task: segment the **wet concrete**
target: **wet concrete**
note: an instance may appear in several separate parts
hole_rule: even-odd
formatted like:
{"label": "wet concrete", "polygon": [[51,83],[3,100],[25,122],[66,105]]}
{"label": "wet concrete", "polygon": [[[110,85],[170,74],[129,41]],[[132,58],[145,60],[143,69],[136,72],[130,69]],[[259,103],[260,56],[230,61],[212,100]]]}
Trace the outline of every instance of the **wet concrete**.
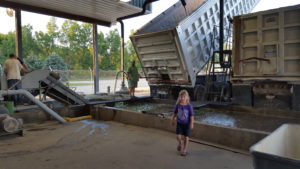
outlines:
{"label": "wet concrete", "polygon": [[176,146],[175,134],[158,130],[133,126],[114,122],[83,121],[63,125],[56,123],[48,123],[28,125],[24,137],[13,136],[0,138],[0,169],[13,169],[17,168],[28,169],[36,168],[51,169],[93,169],[98,168],[121,169],[154,169],[167,169],[165,168],[180,169],[184,168],[193,169],[252,169],[252,164],[251,157],[191,142],[188,156],[184,157],[177,154]]}

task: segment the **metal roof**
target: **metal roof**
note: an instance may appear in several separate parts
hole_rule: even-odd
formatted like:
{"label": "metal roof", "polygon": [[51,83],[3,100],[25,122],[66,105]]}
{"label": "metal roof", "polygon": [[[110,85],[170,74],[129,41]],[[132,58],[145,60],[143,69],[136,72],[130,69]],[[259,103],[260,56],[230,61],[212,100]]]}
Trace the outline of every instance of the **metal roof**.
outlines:
{"label": "metal roof", "polygon": [[110,26],[112,22],[115,22],[117,18],[137,13],[143,10],[142,9],[121,1],[119,0],[0,0],[0,6],[20,9],[26,11],[32,12],[54,16],[83,21],[88,22],[94,23],[106,26]]}

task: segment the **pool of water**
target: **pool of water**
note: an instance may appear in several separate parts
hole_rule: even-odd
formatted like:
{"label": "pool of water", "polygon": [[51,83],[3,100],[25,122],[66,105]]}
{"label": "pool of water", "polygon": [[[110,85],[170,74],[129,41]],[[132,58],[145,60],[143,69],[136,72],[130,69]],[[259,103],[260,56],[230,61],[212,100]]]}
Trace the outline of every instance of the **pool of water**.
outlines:
{"label": "pool of water", "polygon": [[114,107],[128,110],[140,112],[152,114],[159,114],[168,112],[172,112],[173,110],[173,106],[167,104],[163,104],[147,102],[141,102],[139,103],[133,103],[129,104],[123,103],[116,103]]}
{"label": "pool of water", "polygon": [[[230,111],[220,109],[208,108],[200,108],[195,110],[195,120],[202,123],[228,127],[237,128],[250,129],[259,131],[272,132],[281,125],[285,123],[300,123],[300,119],[286,118],[260,115],[260,114],[246,112]],[[140,102],[127,104],[125,103],[118,103],[113,107],[134,111],[156,115],[163,115],[164,117],[172,115],[173,110],[175,105],[164,103],[154,102],[148,101],[150,102]]]}
{"label": "pool of water", "polygon": [[264,116],[257,114],[242,112],[237,112],[223,111],[215,109],[209,109],[201,108],[203,109],[195,110],[196,114],[195,119],[200,122],[203,123],[216,125],[229,127],[240,128],[251,129],[261,131],[271,132],[273,131],[281,125],[285,123],[300,123],[300,119],[282,118],[268,116]]}

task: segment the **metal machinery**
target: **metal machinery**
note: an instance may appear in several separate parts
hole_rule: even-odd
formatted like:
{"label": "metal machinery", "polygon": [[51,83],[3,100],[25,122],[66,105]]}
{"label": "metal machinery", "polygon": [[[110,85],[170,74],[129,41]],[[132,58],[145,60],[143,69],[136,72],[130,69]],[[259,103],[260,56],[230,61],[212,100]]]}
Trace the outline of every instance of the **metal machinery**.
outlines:
{"label": "metal machinery", "polygon": [[[63,103],[71,105],[83,105],[88,103],[88,101],[78,94],[66,86],[59,80],[60,76],[58,74],[46,69],[44,70],[35,70],[29,73],[25,74],[22,78],[21,82],[22,84],[22,88],[28,91],[35,96],[39,94],[43,94]],[[1,81],[1,90],[6,90],[7,88],[7,84],[4,76],[2,76]]]}
{"label": "metal machinery", "polygon": [[16,119],[12,117],[7,114],[0,114],[0,136],[4,135],[13,134],[20,134],[18,135],[23,136],[23,132],[22,127],[23,123],[21,119]]}
{"label": "metal machinery", "polygon": [[249,106],[274,108],[300,110],[300,50],[300,5],[276,9],[234,17],[234,32],[233,57],[232,61],[233,67],[233,76],[231,79],[233,86],[233,101],[236,103]]}
{"label": "metal machinery", "polygon": [[[215,51],[219,49],[218,38],[219,31],[216,26],[219,22],[219,0],[185,0],[186,4],[183,8],[181,1],[175,4],[144,26],[130,37],[134,46],[150,87],[152,96],[166,98],[176,98],[180,89],[187,89],[193,99],[211,100],[228,98],[223,83],[227,87],[229,70],[225,67],[218,70],[216,67],[218,67],[222,58],[218,58],[218,52]],[[224,4],[224,16],[231,17],[242,14],[249,13],[260,0],[226,0]],[[230,40],[231,31],[227,31],[230,24],[229,20],[225,20],[224,25],[224,40]],[[207,64],[211,59],[214,55],[213,63],[209,65]],[[217,87],[217,94],[214,93]],[[205,72],[205,68],[209,71]]]}

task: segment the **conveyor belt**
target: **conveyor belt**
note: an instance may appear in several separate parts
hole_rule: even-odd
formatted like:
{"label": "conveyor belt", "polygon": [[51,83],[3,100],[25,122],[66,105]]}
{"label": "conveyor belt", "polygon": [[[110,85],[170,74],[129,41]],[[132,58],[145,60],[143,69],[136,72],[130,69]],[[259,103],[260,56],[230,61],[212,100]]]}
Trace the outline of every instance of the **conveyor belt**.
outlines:
{"label": "conveyor belt", "polygon": [[88,101],[80,95],[75,92],[67,87],[62,83],[58,80],[50,75],[45,78],[46,79],[41,80],[41,87],[44,88],[44,94],[58,101],[68,104],[72,104],[72,105],[76,104],[79,105],[83,105],[88,103]]}

